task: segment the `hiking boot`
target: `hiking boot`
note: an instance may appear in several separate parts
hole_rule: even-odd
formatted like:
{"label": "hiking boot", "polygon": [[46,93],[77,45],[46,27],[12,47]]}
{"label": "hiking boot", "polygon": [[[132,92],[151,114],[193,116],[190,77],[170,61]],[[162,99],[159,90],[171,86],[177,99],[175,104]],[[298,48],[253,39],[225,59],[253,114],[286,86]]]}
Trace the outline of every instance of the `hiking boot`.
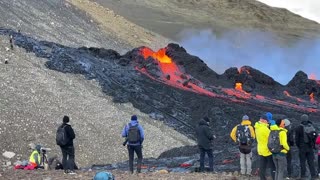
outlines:
{"label": "hiking boot", "polygon": [[69,171],[68,174],[70,175],[74,175],[77,174],[73,171]]}

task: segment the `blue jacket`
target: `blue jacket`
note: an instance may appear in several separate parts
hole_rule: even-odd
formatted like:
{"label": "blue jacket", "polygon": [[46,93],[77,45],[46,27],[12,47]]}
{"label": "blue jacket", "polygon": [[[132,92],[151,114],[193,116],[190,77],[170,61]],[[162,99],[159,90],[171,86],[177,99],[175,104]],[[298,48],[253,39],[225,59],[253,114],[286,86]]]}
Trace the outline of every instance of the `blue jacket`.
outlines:
{"label": "blue jacket", "polygon": [[[144,139],[144,131],[142,127],[138,122],[139,121],[134,120],[133,122],[132,119],[130,123],[133,127],[134,126],[138,124],[138,127],[140,131],[140,135],[141,139],[139,143],[133,143],[135,144],[128,143],[126,144],[134,146],[141,145],[143,143]],[[122,133],[122,137],[127,137],[128,135],[129,126],[128,124],[123,128]]]}

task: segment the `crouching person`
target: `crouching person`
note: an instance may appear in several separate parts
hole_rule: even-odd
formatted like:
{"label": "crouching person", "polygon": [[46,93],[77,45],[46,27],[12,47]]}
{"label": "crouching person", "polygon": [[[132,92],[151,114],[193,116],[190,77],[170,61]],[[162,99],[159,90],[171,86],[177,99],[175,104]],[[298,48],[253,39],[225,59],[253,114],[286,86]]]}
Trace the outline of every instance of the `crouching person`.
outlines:
{"label": "crouching person", "polygon": [[41,161],[40,150],[41,152],[41,147],[40,145],[36,145],[34,149],[29,158],[29,162],[27,166],[23,169],[28,170],[33,170],[37,168],[39,168]]}
{"label": "crouching person", "polygon": [[129,156],[129,164],[130,172],[133,173],[133,168],[134,154],[135,152],[138,158],[137,167],[137,173],[141,173],[141,168],[143,156],[142,153],[142,144],[144,140],[144,131],[142,127],[138,122],[136,114],[131,117],[131,122],[127,124],[124,128],[122,132],[122,137],[125,137],[126,139],[125,143],[123,144],[126,145],[127,143],[127,147]]}
{"label": "crouching person", "polygon": [[275,125],[273,122],[270,127],[271,133],[270,131],[268,142],[268,147],[269,149],[272,153],[273,160],[276,168],[276,171],[275,180],[283,180],[284,178],[284,171],[286,170],[287,164],[286,156],[290,148],[287,142],[287,131],[285,128],[285,121],[283,120],[277,120]]}
{"label": "crouching person", "polygon": [[241,172],[240,170],[241,175],[248,175],[250,176],[252,172],[252,154],[251,150],[252,148],[252,144],[255,138],[255,133],[248,116],[244,115],[242,118],[242,122],[238,125],[233,128],[230,135],[233,141],[239,144],[240,158],[240,166]]}

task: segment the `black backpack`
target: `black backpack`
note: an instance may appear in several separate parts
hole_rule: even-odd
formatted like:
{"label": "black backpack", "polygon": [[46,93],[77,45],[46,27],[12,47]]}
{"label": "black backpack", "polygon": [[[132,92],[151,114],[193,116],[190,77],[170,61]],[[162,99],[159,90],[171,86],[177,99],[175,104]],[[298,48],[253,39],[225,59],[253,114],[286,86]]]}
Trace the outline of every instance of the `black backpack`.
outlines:
{"label": "black backpack", "polygon": [[314,127],[311,123],[306,124],[308,125],[302,125],[303,127],[304,136],[303,134],[304,141],[305,143],[309,144],[314,145],[317,137],[316,129]]}
{"label": "black backpack", "polygon": [[67,125],[63,125],[59,126],[59,127],[56,134],[56,144],[60,146],[64,146],[67,145],[68,141],[69,143],[69,138],[67,134],[66,129],[65,129]]}
{"label": "black backpack", "polygon": [[238,125],[237,127],[237,131],[236,138],[237,136],[237,141],[239,144],[240,145],[250,145],[252,144],[252,140],[253,140],[251,136],[251,132],[250,131],[249,126],[245,125]]}
{"label": "black backpack", "polygon": [[130,143],[136,143],[140,142],[141,138],[140,133],[140,131],[137,123],[135,126],[130,125],[132,124],[130,123],[127,125],[129,126],[127,140]]}
{"label": "black backpack", "polygon": [[279,133],[280,135],[281,130],[271,130],[270,135],[269,133],[268,144],[268,149],[269,149],[271,153],[280,153],[283,148],[283,147],[280,143],[280,138]]}

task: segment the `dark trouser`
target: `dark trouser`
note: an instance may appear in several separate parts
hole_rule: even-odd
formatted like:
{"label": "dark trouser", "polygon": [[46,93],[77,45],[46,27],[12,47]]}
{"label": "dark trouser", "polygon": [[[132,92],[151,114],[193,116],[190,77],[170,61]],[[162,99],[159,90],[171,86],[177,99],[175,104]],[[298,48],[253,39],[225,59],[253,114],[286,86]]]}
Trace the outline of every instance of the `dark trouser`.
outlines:
{"label": "dark trouser", "polygon": [[275,179],[278,180],[283,180],[284,178],[284,173],[287,165],[286,156],[285,154],[276,154],[278,155],[273,155],[273,161],[275,165],[276,169]]}
{"label": "dark trouser", "polygon": [[316,175],[314,163],[314,153],[312,149],[299,149],[300,169],[301,167],[301,177],[306,177],[306,161],[307,161],[309,168],[311,176],[312,177],[316,177]]}
{"label": "dark trouser", "polygon": [[292,155],[291,151],[292,150],[288,151],[287,156],[286,154],[287,164],[287,176],[290,177],[292,176]]}
{"label": "dark trouser", "polygon": [[200,172],[203,172],[204,170],[205,152],[208,156],[209,160],[209,167],[210,169],[208,170],[212,172],[213,170],[213,153],[212,149],[204,149],[200,147],[199,150],[200,148]]}
{"label": "dark trouser", "polygon": [[273,180],[275,179],[275,166],[273,160],[272,155],[268,156],[258,156],[260,157],[259,162],[259,172],[260,180],[264,180],[268,179],[266,177],[266,170],[269,166],[270,170],[270,172]]}
{"label": "dark trouser", "polygon": [[74,163],[75,155],[75,151],[74,146],[70,146],[66,147],[61,147],[63,157],[62,161],[63,169],[65,170],[69,170],[73,171],[75,166],[75,161]]}
{"label": "dark trouser", "polygon": [[131,173],[133,173],[133,166],[134,156],[134,152],[135,152],[138,158],[137,165],[137,172],[140,173],[141,171],[142,160],[143,158],[142,153],[142,149],[141,145],[134,146],[128,145],[127,148],[128,148],[129,158],[129,168]]}
{"label": "dark trouser", "polygon": [[320,155],[318,153],[318,173],[320,173]]}

